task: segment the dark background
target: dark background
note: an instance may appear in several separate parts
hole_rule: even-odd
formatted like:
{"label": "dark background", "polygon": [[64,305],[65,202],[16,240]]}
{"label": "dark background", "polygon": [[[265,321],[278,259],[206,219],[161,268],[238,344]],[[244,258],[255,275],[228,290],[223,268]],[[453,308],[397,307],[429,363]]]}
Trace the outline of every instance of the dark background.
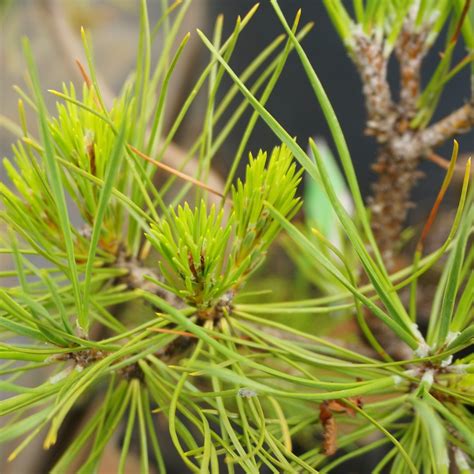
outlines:
{"label": "dark background", "polygon": [[[300,26],[312,20],[316,25],[303,41],[304,48],[319,77],[334,108],[343,130],[354,162],[362,191],[366,196],[370,191],[370,183],[375,177],[369,168],[376,155],[375,140],[364,135],[366,117],[360,81],[355,67],[349,58],[331,22],[321,1],[307,0],[284,0],[279,3],[290,25],[299,7],[303,10]],[[289,57],[283,73],[267,105],[268,109],[285,127],[290,134],[298,137],[302,146],[307,142],[307,136],[325,136],[331,145],[330,134],[323,115],[301,65],[297,54],[293,51]],[[253,55],[284,30],[269,2],[262,1],[256,15],[239,39],[238,54],[234,55],[231,62],[237,71],[243,69]],[[466,68],[447,85],[433,120],[443,117],[463,104],[470,96],[469,68]],[[413,192],[414,202],[420,202],[422,207],[431,206],[445,172],[435,165],[426,161],[421,166],[426,175]],[[211,1],[212,16],[224,11],[226,20],[226,32],[231,32],[233,18],[248,11],[255,2],[246,0]],[[268,148],[279,143],[261,120],[249,143],[251,149]],[[439,62],[439,53],[444,50],[443,33],[424,61],[422,72],[423,86],[427,81]],[[393,57],[388,69],[394,98],[398,98],[398,69]],[[461,154],[470,154],[474,147],[474,133],[459,136]],[[453,64],[457,63],[466,53],[461,40],[454,54]],[[449,159],[452,144],[448,143],[437,151],[440,155]],[[245,125],[236,128],[233,136],[237,140]]]}

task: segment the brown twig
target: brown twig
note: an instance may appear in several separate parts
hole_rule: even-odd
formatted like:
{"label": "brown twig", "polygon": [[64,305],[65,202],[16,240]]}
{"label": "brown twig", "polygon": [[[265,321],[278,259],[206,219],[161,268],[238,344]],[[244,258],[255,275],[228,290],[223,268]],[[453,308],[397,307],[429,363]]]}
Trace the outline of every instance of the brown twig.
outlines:
{"label": "brown twig", "polygon": [[422,149],[424,149],[426,154],[433,148],[437,147],[456,135],[462,133],[469,131],[472,127],[474,123],[474,112],[472,104],[468,103],[463,106],[424,130],[418,131],[418,138],[421,144]]}
{"label": "brown twig", "polygon": [[[428,155],[424,156],[424,159],[433,163],[445,170],[448,170],[450,166],[450,162],[434,152],[432,152]],[[462,163],[460,164],[457,163],[454,168],[455,173],[457,178],[463,178],[465,171],[465,167]],[[462,161],[462,159],[459,160]]]}
{"label": "brown twig", "polygon": [[376,137],[378,141],[383,142],[388,138],[395,124],[396,118],[396,111],[392,99],[389,85],[386,78],[388,64],[386,59],[383,54],[383,47],[372,38],[367,36],[363,32],[359,32],[354,35],[355,45],[353,55],[353,59],[358,69],[362,82],[368,117],[367,124],[367,133]]}
{"label": "brown twig", "polygon": [[223,194],[204,183],[172,167],[153,159],[136,148],[129,144],[128,147],[132,152],[161,169],[195,185],[219,197],[224,198]]}
{"label": "brown twig", "polygon": [[400,67],[400,98],[398,106],[398,116],[404,120],[399,123],[399,128],[407,128],[411,119],[416,115],[417,109],[417,101],[419,96],[421,81],[421,64],[426,51],[426,40],[429,30],[427,25],[420,29],[415,28],[416,13],[411,11],[404,24],[396,45],[395,51]]}

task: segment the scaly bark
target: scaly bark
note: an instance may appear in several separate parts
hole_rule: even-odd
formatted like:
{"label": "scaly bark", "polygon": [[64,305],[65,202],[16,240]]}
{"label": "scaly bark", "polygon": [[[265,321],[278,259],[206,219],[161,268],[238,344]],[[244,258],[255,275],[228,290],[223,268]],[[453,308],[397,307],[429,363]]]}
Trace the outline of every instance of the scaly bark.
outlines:
{"label": "scaly bark", "polygon": [[[371,214],[372,229],[387,269],[392,272],[396,269],[399,238],[409,210],[414,205],[410,200],[411,191],[422,175],[418,168],[421,160],[433,155],[433,149],[457,134],[469,131],[474,123],[474,115],[472,103],[466,104],[439,121],[424,129],[410,127],[410,123],[419,111],[418,106],[422,61],[429,47],[427,40],[429,25],[420,28],[415,26],[416,11],[412,10],[406,19],[395,47],[395,53],[400,67],[400,91],[398,103],[393,100],[387,78],[388,57],[384,53],[384,43],[373,37],[369,37],[361,30],[354,31],[352,57],[361,78],[367,113],[367,134],[375,137],[379,145],[376,162],[372,167],[378,177],[372,188],[372,194],[368,201]],[[367,311],[367,322],[376,337],[388,354],[398,359],[410,358],[411,351],[393,335],[392,331],[371,313]]]}
{"label": "scaly bark", "polygon": [[384,44],[360,31],[353,32],[354,43],[352,58],[357,67],[362,81],[367,113],[367,126],[366,133],[375,137],[379,145],[376,162],[372,167],[379,177],[373,186],[373,192],[369,200],[369,207],[371,211],[373,231],[388,270],[394,270],[397,245],[408,211],[413,205],[410,200],[411,191],[422,175],[418,170],[420,160],[433,155],[433,149],[457,134],[469,131],[474,123],[473,105],[469,102],[436,123],[424,129],[410,127],[410,122],[418,112],[417,103],[419,97],[422,60],[428,50],[427,39],[428,28],[416,28],[414,22],[414,14],[410,14],[406,20],[395,48],[400,70],[400,99],[396,104],[391,95],[387,74],[388,59],[384,54]]}

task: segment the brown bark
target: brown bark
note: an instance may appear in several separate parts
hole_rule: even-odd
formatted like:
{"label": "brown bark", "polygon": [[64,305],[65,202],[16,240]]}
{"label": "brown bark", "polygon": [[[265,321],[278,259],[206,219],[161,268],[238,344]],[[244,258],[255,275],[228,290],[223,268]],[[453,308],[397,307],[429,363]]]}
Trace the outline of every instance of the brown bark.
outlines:
{"label": "brown bark", "polygon": [[398,106],[398,113],[400,117],[406,120],[410,120],[416,115],[417,109],[417,102],[420,90],[421,68],[422,60],[425,54],[426,48],[427,27],[417,31],[414,26],[414,17],[410,16],[402,29],[401,33],[396,45],[395,51],[400,67],[400,98]]}
{"label": "brown bark", "polygon": [[368,116],[366,133],[375,136],[379,142],[384,142],[388,139],[395,124],[397,117],[396,111],[392,100],[390,88],[387,79],[387,59],[383,54],[383,45],[371,38],[361,32],[354,35],[355,45],[353,55],[353,59],[358,69],[362,82],[363,91],[366,102],[367,114]]}
{"label": "brown bark", "polygon": [[[379,145],[376,162],[372,167],[378,177],[372,188],[372,196],[367,200],[371,213],[372,230],[388,271],[394,271],[397,264],[397,252],[400,235],[409,210],[413,205],[410,200],[411,190],[423,174],[417,169],[422,159],[433,155],[433,149],[456,135],[470,130],[474,123],[474,114],[472,104],[466,104],[431,126],[424,129],[410,128],[411,122],[418,112],[422,60],[428,49],[427,36],[429,25],[415,27],[415,12],[411,11],[405,21],[395,47],[395,53],[400,67],[400,97],[398,103],[394,103],[387,78],[388,56],[384,55],[384,43],[359,31],[354,33],[354,46],[352,52],[352,57],[361,77],[367,112],[367,126],[366,133],[375,137]],[[367,311],[367,323],[377,339],[391,356],[400,359],[408,358],[412,352],[392,334],[391,330],[371,313]]]}
{"label": "brown bark", "polygon": [[395,49],[400,68],[400,101],[394,104],[387,79],[387,59],[383,53],[383,44],[361,32],[354,34],[355,45],[352,55],[362,80],[367,112],[367,126],[366,133],[375,137],[379,144],[376,164],[372,167],[379,177],[373,186],[373,192],[369,200],[373,231],[386,265],[390,271],[394,269],[397,243],[409,210],[413,205],[410,200],[411,191],[422,174],[418,170],[418,165],[423,158],[433,155],[433,149],[457,134],[469,131],[474,122],[473,104],[468,103],[441,120],[425,129],[410,128],[410,123],[418,111],[417,105],[420,89],[420,72],[423,58],[426,52],[426,28],[419,30],[415,29],[410,15],[403,28]]}

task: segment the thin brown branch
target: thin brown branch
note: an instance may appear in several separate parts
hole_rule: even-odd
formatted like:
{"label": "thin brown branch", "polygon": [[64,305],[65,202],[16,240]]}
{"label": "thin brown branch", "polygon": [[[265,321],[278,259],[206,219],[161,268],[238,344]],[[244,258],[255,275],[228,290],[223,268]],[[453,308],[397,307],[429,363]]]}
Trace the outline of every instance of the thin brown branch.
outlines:
{"label": "thin brown branch", "polygon": [[429,149],[434,148],[444,143],[444,142],[458,134],[468,132],[474,124],[474,111],[472,105],[468,103],[458,109],[429,127],[419,132],[419,138],[420,142],[425,149]]}
{"label": "thin brown branch", "polygon": [[396,45],[395,52],[399,63],[400,71],[400,98],[398,106],[399,117],[403,119],[398,126],[404,128],[408,127],[409,121],[416,115],[417,109],[417,101],[419,96],[421,81],[421,69],[422,61],[426,51],[426,41],[429,29],[427,24],[420,28],[415,27],[416,10],[411,10],[404,24]]}
{"label": "thin brown branch", "polygon": [[383,53],[383,46],[373,38],[367,36],[361,31],[354,34],[355,47],[353,53],[353,59],[358,69],[362,82],[368,116],[367,125],[367,134],[374,135],[379,142],[385,142],[389,136],[395,124],[397,116],[394,104],[392,100],[390,89],[387,79],[387,68],[388,62]]}
{"label": "thin brown branch", "polygon": [[128,147],[131,151],[147,161],[153,164],[157,167],[166,171],[178,177],[179,178],[189,182],[219,197],[224,198],[223,194],[204,183],[186,174],[179,171],[172,167],[153,159],[136,148],[130,145]]}
{"label": "thin brown branch", "polygon": [[[431,153],[425,156],[424,155],[424,159],[433,163],[445,170],[449,169],[450,163],[450,162],[434,152],[431,152]],[[458,176],[463,176],[465,171],[465,169],[463,165],[457,164],[454,169]]]}

